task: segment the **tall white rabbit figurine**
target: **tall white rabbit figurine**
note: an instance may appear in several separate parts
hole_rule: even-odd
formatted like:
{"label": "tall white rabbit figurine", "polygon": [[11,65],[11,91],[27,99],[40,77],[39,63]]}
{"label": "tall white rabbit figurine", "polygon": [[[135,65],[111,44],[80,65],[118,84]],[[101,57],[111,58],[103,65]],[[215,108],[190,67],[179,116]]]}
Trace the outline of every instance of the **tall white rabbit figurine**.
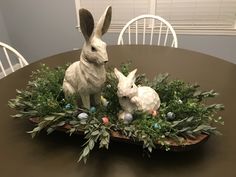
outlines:
{"label": "tall white rabbit figurine", "polygon": [[138,69],[136,69],[129,73],[127,77],[123,75],[120,71],[115,68],[114,71],[115,74],[118,79],[118,89],[117,94],[119,98],[119,102],[124,112],[123,113],[120,113],[119,117],[120,119],[124,119],[124,113],[131,113],[131,114],[136,110],[144,111],[145,112],[149,112],[156,111],[160,106],[160,100],[159,96],[155,90],[150,87],[144,86],[136,86],[135,83],[135,74],[137,70]]}
{"label": "tall white rabbit figurine", "polygon": [[101,97],[101,88],[106,80],[106,76],[105,63],[108,62],[108,56],[106,48],[106,43],[101,40],[101,36],[106,33],[110,25],[112,11],[111,6],[108,6],[103,14],[100,18],[95,28],[94,21],[92,14],[88,10],[84,9],[79,9],[80,23],[80,28],[85,39],[85,42],[82,49],[80,57],[80,61],[75,62],[69,66],[65,73],[63,84],[63,90],[66,96],[71,95],[77,93],[79,94],[82,100],[83,106],[86,108],[90,108],[90,96],[94,94],[94,99],[96,104],[100,103]]}

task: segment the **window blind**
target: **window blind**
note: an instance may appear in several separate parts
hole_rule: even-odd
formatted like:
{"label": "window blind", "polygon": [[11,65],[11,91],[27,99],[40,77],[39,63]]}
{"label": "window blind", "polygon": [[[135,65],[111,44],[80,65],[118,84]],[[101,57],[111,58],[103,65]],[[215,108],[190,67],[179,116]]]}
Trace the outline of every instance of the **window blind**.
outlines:
{"label": "window blind", "polygon": [[139,15],[146,14],[151,14],[158,15],[164,18],[171,23],[178,35],[179,33],[189,34],[236,34],[236,0],[95,0],[75,0],[76,4],[77,20],[79,27],[79,23],[78,8],[85,8],[91,11],[94,16],[96,22],[103,12],[108,5],[112,5],[112,20],[109,32],[119,32],[126,23],[133,18]]}
{"label": "window blind", "polygon": [[156,15],[162,16],[166,19],[176,28],[180,27],[185,28],[209,28],[216,29],[214,28],[231,29],[235,29],[236,9],[236,0],[156,0],[155,8],[156,7],[155,11]]}
{"label": "window blind", "polygon": [[78,9],[81,8],[85,8],[89,10],[93,15],[95,20],[95,22],[97,22],[107,6],[110,5],[112,6],[112,18],[111,25],[109,29],[110,33],[111,31],[116,32],[120,32],[120,31],[125,24],[130,20],[135,17],[142,14],[149,14],[150,2],[149,0],[96,0],[98,1],[92,0],[75,0],[77,8],[76,7],[77,15],[77,22],[79,27],[79,22]]}

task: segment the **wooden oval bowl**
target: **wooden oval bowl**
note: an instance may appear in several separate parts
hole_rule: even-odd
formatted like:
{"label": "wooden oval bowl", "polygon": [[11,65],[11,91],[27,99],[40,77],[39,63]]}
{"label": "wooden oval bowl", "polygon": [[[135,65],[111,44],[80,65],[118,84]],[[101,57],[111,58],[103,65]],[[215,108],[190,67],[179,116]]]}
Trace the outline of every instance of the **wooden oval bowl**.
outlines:
{"label": "wooden oval bowl", "polygon": [[[168,147],[171,148],[168,150],[176,152],[187,151],[194,149],[206,142],[209,138],[209,135],[205,134],[201,134],[197,136],[193,139],[187,138],[184,139],[181,144],[178,143],[172,139],[166,139],[166,143],[170,144],[169,145]],[[142,144],[141,142],[135,141],[126,136],[123,135],[116,131],[112,131],[111,134],[111,140],[122,142],[137,144]],[[65,125],[59,128],[57,128],[58,131],[67,132],[71,127],[71,125],[67,124],[65,124]],[[39,123],[39,119],[37,118],[30,118],[29,121],[34,124],[35,124]],[[158,149],[163,149],[166,147],[164,147],[159,143],[161,142],[156,142],[156,144],[155,144]],[[85,133],[81,130],[82,131],[77,131],[76,134],[80,134],[81,135]]]}

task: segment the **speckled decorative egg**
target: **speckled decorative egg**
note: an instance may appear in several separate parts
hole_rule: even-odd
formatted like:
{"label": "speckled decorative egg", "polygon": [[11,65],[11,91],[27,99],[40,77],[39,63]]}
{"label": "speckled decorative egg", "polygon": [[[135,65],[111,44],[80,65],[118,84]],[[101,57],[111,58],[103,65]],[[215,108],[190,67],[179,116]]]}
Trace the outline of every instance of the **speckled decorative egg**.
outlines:
{"label": "speckled decorative egg", "polygon": [[168,112],[167,115],[167,119],[170,120],[174,120],[175,116],[176,115],[172,112]]}
{"label": "speckled decorative egg", "polygon": [[102,118],[103,124],[105,125],[109,124],[109,118],[106,116]]}
{"label": "speckled decorative egg", "polygon": [[156,110],[152,110],[151,113],[151,115],[155,117],[157,115],[157,111]]}
{"label": "speckled decorative egg", "polygon": [[84,113],[80,113],[77,117],[81,120],[84,120],[88,118],[88,114],[83,112]]}
{"label": "speckled decorative egg", "polygon": [[131,113],[125,113],[124,116],[124,123],[128,124],[129,123],[133,120],[133,117]]}
{"label": "speckled decorative egg", "polygon": [[91,113],[95,113],[96,112],[96,108],[95,107],[91,107],[90,110]]}
{"label": "speckled decorative egg", "polygon": [[161,128],[159,124],[157,123],[156,122],[153,126],[153,128],[158,129],[160,129]]}
{"label": "speckled decorative egg", "polygon": [[70,109],[71,107],[71,103],[70,105],[69,103],[65,105],[66,110],[67,109]]}

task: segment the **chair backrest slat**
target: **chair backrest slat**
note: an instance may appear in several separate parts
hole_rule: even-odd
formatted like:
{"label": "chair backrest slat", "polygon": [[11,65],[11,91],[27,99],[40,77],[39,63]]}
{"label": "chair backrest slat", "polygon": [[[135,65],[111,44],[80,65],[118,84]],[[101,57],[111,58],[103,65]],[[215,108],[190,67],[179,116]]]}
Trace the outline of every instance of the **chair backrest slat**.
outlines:
{"label": "chair backrest slat", "polygon": [[162,30],[162,23],[161,21],[160,25],[158,39],[158,45],[160,45],[161,36]]}
{"label": "chair backrest slat", "polygon": [[3,47],[3,50],[8,63],[10,67],[12,72],[16,71],[13,69],[12,63],[10,59],[7,51],[5,47]]}
{"label": "chair backrest slat", "polygon": [[150,40],[150,46],[152,44],[153,38],[153,34],[155,23],[155,19],[152,19],[151,29]]}
{"label": "chair backrest slat", "polygon": [[2,63],[0,59],[0,67],[2,71],[4,76],[6,76],[6,73]]}
{"label": "chair backrest slat", "polygon": [[[2,42],[0,42],[0,49],[3,49],[0,52],[4,51],[3,52],[5,56],[5,58],[1,58],[0,61],[0,67],[2,71],[1,70],[0,75],[1,77],[1,73],[5,76],[10,73],[15,71],[19,66],[19,64],[21,68],[27,65],[28,65],[28,63],[24,57],[16,50],[10,46]],[[18,61],[18,63],[16,63],[12,61],[13,55],[14,53],[14,59]],[[5,67],[8,62],[9,68],[7,68]],[[5,62],[2,60],[5,59]]]}
{"label": "chair backrest slat", "polygon": [[171,46],[173,47],[175,45],[175,41],[173,39],[172,42]]}
{"label": "chair backrest slat", "polygon": [[138,43],[138,21],[135,22],[136,34],[136,46]]}
{"label": "chair backrest slat", "polygon": [[[123,35],[127,32],[126,30],[128,29],[128,44],[132,44],[132,37],[131,32],[135,32],[135,42],[133,42],[137,45],[140,41],[140,44],[142,39],[142,45],[146,44],[147,38],[148,37],[146,33],[150,33],[150,39],[149,44],[152,45],[154,40],[154,38],[157,34],[157,41],[156,45],[162,45],[166,46],[166,45],[170,44],[168,38],[172,36],[173,40],[171,44],[171,48],[172,47],[178,48],[178,43],[176,34],[173,28],[169,22],[162,18],[163,17],[148,14],[146,15],[141,15],[131,20],[124,26],[119,35],[118,40],[118,45],[122,44],[123,46],[124,42]],[[142,35],[143,35],[141,40],[137,39]],[[157,24],[156,21],[160,21]]]}
{"label": "chair backrest slat", "polygon": [[21,68],[24,66],[22,61],[18,56],[18,58]]}
{"label": "chair backrest slat", "polygon": [[165,47],[166,45],[168,36],[169,28],[170,27],[167,27],[165,36],[164,45]]}
{"label": "chair backrest slat", "polygon": [[131,30],[129,25],[128,30],[128,34],[129,44],[131,44],[131,31],[129,30]]}
{"label": "chair backrest slat", "polygon": [[143,24],[143,46],[145,44],[145,40],[146,28],[146,19],[144,17]]}

